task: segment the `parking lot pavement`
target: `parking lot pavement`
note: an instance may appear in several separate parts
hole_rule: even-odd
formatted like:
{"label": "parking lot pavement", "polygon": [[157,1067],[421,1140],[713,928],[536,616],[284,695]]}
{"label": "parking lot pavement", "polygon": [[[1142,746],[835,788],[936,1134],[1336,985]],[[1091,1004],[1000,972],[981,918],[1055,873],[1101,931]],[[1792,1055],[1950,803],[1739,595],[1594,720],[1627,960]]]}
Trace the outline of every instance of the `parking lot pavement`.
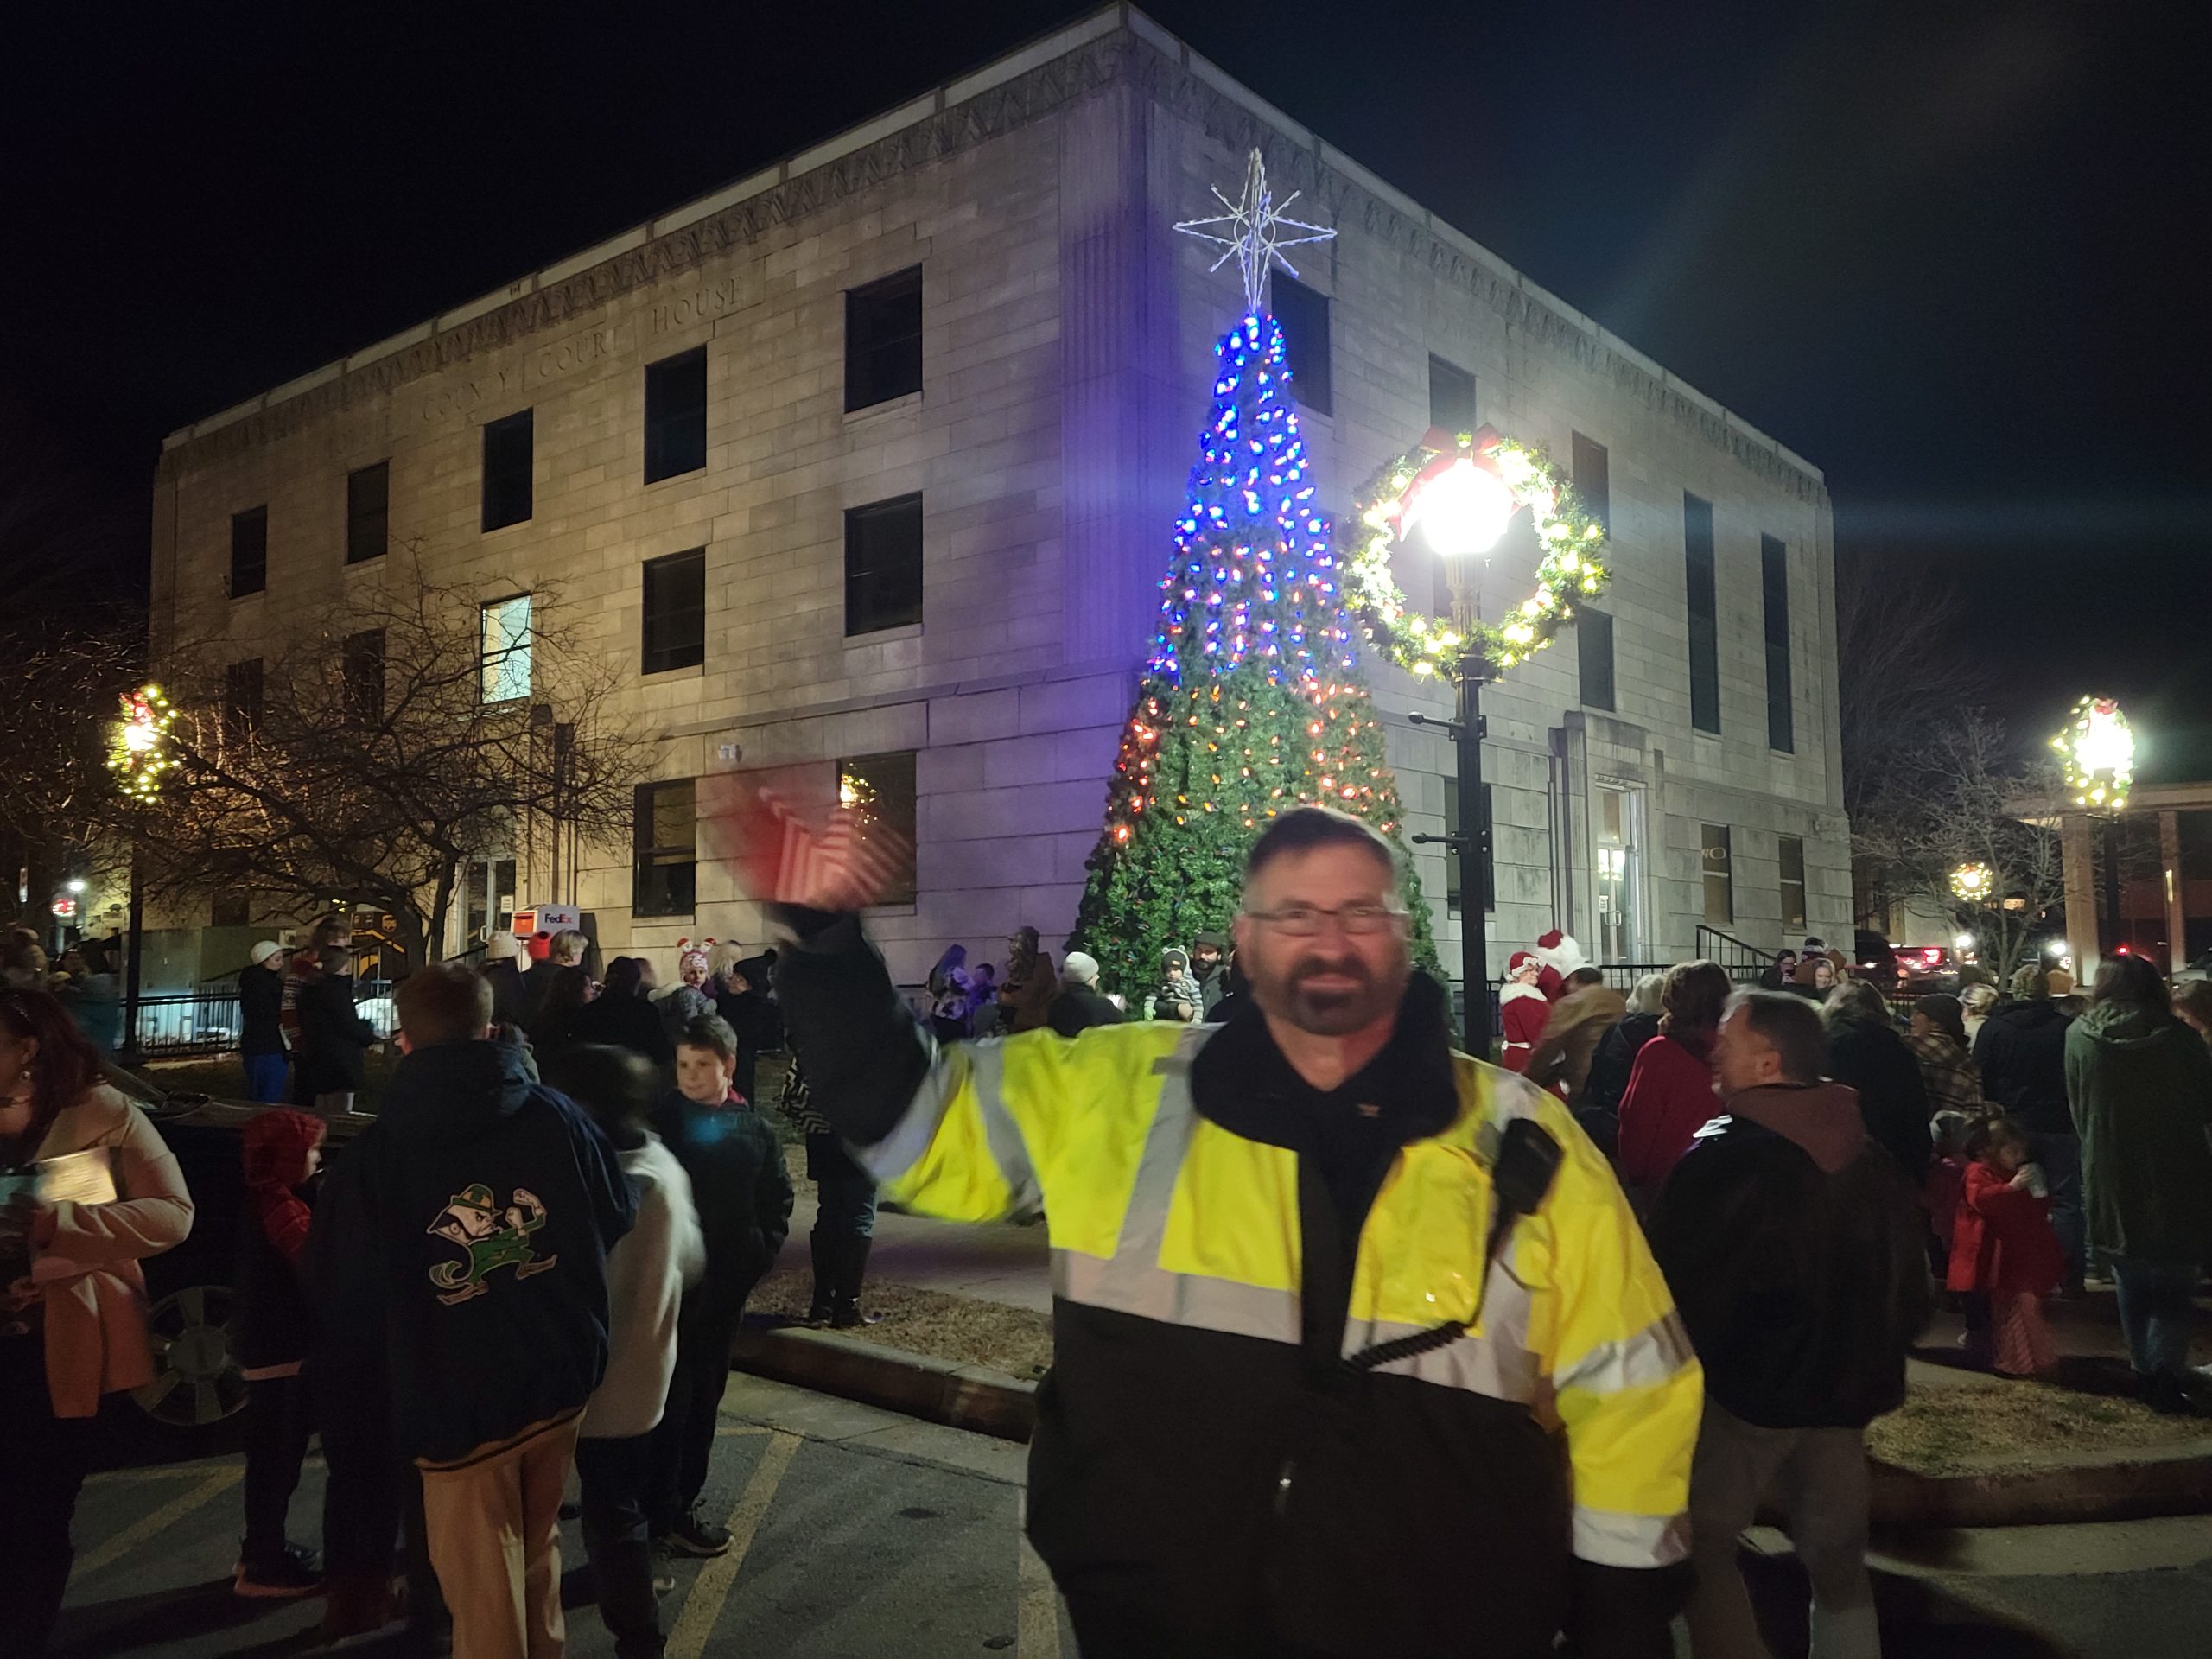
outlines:
{"label": "parking lot pavement", "polygon": [[[996,1653],[1019,1659],[1077,1659],[1063,1607],[1019,1530],[1025,1447],[741,1375],[732,1378],[706,1505],[735,1535],[732,1552],[715,1561],[677,1563],[677,1588],[662,1605],[673,1659],[721,1654],[811,1659],[925,1659]],[[1905,1543],[1878,1543],[1873,1560],[1886,1652],[1895,1659],[2117,1659],[2201,1654],[2212,1624],[2212,1517],[1925,1535]],[[227,1457],[95,1474],[77,1517],[79,1554],[55,1650],[83,1659],[296,1653],[320,1613],[318,1603],[239,1602],[228,1588],[239,1522],[241,1459]],[[1756,1530],[1746,1573],[1777,1654],[1803,1653],[1805,1583],[1780,1535]],[[600,1659],[613,1650],[594,1607],[569,1613],[569,1652]],[[321,1465],[311,1463],[293,1511],[295,1537],[314,1536],[322,1488]],[[563,1560],[582,1560],[574,1524],[564,1528]]]}
{"label": "parking lot pavement", "polygon": [[[817,1656],[821,1659],[925,1659],[1002,1652],[1020,1659],[1072,1659],[1076,1649],[1048,1579],[1020,1535],[1022,1447],[741,1376],[733,1379],[704,1506],[734,1533],[732,1551],[716,1560],[676,1563],[677,1590],[662,1603],[671,1659],[719,1654]],[[320,1615],[319,1603],[241,1602],[229,1590],[239,1526],[242,1459],[232,1457],[94,1475],[77,1512],[78,1558],[54,1651],[109,1659],[298,1652]],[[613,1654],[594,1607],[569,1610],[569,1652],[591,1659]],[[311,1461],[292,1511],[295,1539],[314,1538],[321,1497],[321,1466]],[[583,1559],[574,1522],[563,1526],[563,1562]]]}

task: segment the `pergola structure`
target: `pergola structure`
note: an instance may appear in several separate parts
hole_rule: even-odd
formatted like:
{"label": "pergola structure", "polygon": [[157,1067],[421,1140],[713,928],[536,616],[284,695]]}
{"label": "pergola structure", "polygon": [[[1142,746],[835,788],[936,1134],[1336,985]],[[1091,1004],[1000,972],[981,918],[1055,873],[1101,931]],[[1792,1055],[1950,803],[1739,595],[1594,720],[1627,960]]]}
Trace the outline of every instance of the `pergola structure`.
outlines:
{"label": "pergola structure", "polygon": [[[2061,839],[2068,946],[2075,965],[2075,979],[2085,988],[2094,978],[2101,954],[2095,880],[2094,833],[2100,822],[2156,817],[2171,973],[2187,960],[2187,919],[2178,817],[2183,811],[2212,810],[2212,781],[2190,783],[2136,785],[2128,791],[2125,805],[2117,810],[2089,810],[2066,801],[2037,799],[2018,802],[2012,810],[2022,822],[2058,829]],[[2120,906],[2113,905],[2114,925],[2121,924]],[[2114,874],[2110,881],[2116,901],[2120,878]]]}

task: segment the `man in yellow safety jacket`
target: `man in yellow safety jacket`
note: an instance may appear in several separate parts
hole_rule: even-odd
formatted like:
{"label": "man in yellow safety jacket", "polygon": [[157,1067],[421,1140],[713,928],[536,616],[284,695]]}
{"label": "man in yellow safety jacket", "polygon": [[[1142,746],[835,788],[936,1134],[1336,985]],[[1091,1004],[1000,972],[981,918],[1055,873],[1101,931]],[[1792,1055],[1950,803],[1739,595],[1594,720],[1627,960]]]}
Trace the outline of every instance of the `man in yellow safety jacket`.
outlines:
{"label": "man in yellow safety jacket", "polygon": [[1253,985],[1251,1006],[1223,1027],[1138,1023],[939,1047],[911,1015],[852,913],[874,898],[866,875],[836,878],[776,912],[798,944],[778,964],[785,1020],[821,1109],[855,1145],[888,1197],[918,1212],[975,1223],[1045,1206],[1053,1255],[1055,1366],[1039,1391],[1028,1491],[1028,1532],[1066,1598],[1085,1659],[1298,1655],[1535,1659],[1563,1632],[1572,1655],[1628,1659],[1669,1654],[1666,1624],[1687,1591],[1687,1480],[1701,1412],[1702,1379],[1663,1281],[1608,1166],[1552,1096],[1452,1050],[1443,990],[1412,968],[1392,849],[1348,815],[1305,807],[1277,817],[1252,849],[1234,944]]}

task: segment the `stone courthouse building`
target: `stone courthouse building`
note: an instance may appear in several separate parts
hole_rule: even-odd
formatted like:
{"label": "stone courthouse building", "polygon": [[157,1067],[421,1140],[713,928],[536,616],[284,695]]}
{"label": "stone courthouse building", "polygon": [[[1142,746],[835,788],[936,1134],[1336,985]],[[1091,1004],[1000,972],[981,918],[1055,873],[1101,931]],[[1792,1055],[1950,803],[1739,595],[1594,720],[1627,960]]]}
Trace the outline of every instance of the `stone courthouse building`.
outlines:
{"label": "stone courthouse building", "polygon": [[[1128,6],[1112,6],[762,171],[171,435],[156,475],[156,642],[213,638],[249,664],[297,618],[409,567],[383,548],[415,547],[428,578],[474,593],[486,658],[486,696],[529,696],[529,666],[501,645],[552,605],[624,669],[628,709],[655,746],[633,844],[581,849],[556,868],[545,842],[486,860],[454,925],[456,950],[518,904],[575,903],[605,948],[665,954],[678,937],[761,938],[698,822],[717,773],[793,766],[824,796],[847,778],[916,832],[913,893],[873,924],[906,982],[955,939],[990,956],[1024,922],[1057,941],[1071,924],[1209,402],[1216,340],[1243,310],[1237,270],[1171,227],[1236,189],[1255,146],[1293,212],[1337,228],[1275,290],[1322,500],[1338,514],[1369,474],[1430,428],[1484,423],[1548,448],[1610,523],[1615,579],[1598,613],[1485,694],[1494,854],[1491,964],[1559,921],[1598,959],[1660,963],[1689,955],[1702,922],[1762,947],[1812,933],[1848,938],[1850,889],[1838,749],[1831,507],[1821,474],[1288,118]],[[1404,718],[1449,704],[1369,655],[1412,830],[1443,833],[1453,760],[1449,742]],[[1419,849],[1447,966],[1459,931],[1441,849]],[[1484,581],[1489,614],[1521,596],[1510,545]]]}

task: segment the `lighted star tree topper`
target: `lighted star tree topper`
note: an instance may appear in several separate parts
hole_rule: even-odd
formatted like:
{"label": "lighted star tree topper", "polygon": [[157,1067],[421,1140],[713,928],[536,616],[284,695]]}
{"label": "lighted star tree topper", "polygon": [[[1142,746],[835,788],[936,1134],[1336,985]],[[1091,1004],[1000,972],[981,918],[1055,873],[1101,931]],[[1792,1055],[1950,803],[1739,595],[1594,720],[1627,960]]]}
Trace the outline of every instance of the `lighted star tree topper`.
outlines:
{"label": "lighted star tree topper", "polygon": [[[1212,407],[1174,540],[1143,679],[1120,744],[1102,830],[1071,944],[1097,957],[1107,986],[1138,996],[1157,982],[1160,952],[1205,930],[1225,931],[1237,906],[1244,855],[1268,821],[1298,804],[1328,804],[1364,818],[1402,847],[1403,812],[1358,656],[1358,626],[1348,609],[1292,401],[1282,333],[1270,315],[1255,308],[1219,341]],[[1240,265],[1264,283],[1280,218],[1266,208],[1243,213]],[[1415,959],[1434,968],[1428,909],[1407,862],[1402,893],[1414,915]],[[1256,159],[1246,188],[1246,207],[1268,200]]]}

